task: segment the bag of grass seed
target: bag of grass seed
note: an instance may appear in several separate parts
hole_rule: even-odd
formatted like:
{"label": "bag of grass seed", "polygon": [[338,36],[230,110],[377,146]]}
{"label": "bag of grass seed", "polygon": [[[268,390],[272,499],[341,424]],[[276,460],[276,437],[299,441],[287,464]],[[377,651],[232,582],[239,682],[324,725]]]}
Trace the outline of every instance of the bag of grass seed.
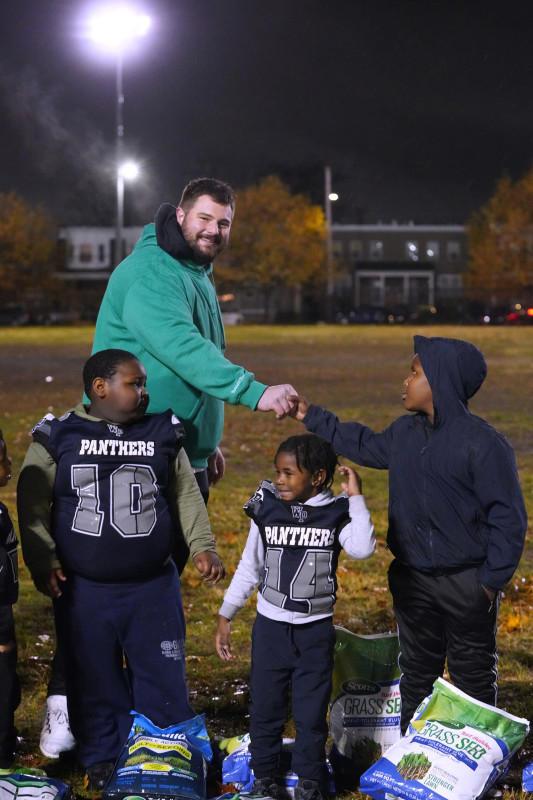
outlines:
{"label": "bag of grass seed", "polygon": [[529,729],[528,721],[476,700],[439,678],[430,697],[423,702],[412,719],[408,734],[391,747],[381,759],[361,776],[360,791],[378,800],[385,800],[390,796],[407,800],[474,800],[482,795],[506,769],[510,759],[524,741]]}
{"label": "bag of grass seed", "polygon": [[347,789],[355,788],[361,774],[399,739],[401,703],[399,689],[400,672],[398,665],[399,646],[397,634],[358,635],[336,625],[336,641],[334,655],[333,686],[330,714],[330,732],[334,743],[330,756],[337,785]]}
{"label": "bag of grass seed", "polygon": [[147,796],[152,800],[166,800],[179,798],[185,800],[205,800],[207,763],[212,757],[212,751],[203,716],[199,715],[178,724],[164,728],[159,728],[143,715],[133,712],[134,719],[128,738],[119,756],[113,773],[105,788],[103,795],[104,800],[118,800],[134,795],[143,798]]}

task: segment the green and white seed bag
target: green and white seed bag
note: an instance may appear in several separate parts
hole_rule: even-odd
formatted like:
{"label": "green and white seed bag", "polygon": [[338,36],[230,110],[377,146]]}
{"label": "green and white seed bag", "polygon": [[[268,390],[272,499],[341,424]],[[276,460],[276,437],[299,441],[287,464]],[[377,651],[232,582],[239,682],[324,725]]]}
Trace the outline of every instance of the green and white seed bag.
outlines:
{"label": "green and white seed bag", "polygon": [[397,634],[358,635],[336,625],[336,641],[334,655],[333,686],[330,713],[330,731],[334,745],[330,755],[337,783],[346,788],[354,788],[361,774],[400,738],[400,717],[401,705],[399,689],[400,672],[398,665],[399,644]]}
{"label": "green and white seed bag", "polygon": [[435,682],[433,692],[420,706],[410,724],[409,732],[388,750],[384,756],[361,776],[360,791],[377,800],[387,800],[392,797],[413,800],[476,800],[488,789],[506,769],[510,759],[523,742],[529,730],[529,721],[474,699],[440,678]]}

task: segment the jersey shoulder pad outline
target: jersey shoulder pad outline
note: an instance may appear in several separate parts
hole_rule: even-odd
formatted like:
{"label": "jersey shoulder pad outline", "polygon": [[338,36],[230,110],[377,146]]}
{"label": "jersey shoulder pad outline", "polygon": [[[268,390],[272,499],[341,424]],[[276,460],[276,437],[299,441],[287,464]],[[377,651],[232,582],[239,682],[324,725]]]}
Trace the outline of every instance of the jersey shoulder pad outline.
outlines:
{"label": "jersey shoulder pad outline", "polygon": [[244,505],[243,508],[247,515],[252,517],[259,512],[265,496],[265,492],[268,492],[275,497],[276,495],[275,488],[271,481],[263,480],[254,493]]}
{"label": "jersey shoulder pad outline", "polygon": [[51,430],[51,422],[57,418],[53,414],[48,413],[32,428],[31,433],[34,434],[37,432],[45,436],[50,436]]}

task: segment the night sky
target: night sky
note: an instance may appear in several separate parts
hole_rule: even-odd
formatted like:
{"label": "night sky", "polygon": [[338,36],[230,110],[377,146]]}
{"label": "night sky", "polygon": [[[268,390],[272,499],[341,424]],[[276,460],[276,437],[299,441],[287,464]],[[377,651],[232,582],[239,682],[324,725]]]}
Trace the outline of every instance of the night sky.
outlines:
{"label": "night sky", "polygon": [[[533,4],[438,1],[275,0],[135,0],[153,19],[152,31],[124,60],[126,151],[142,163],[143,178],[127,191],[127,223],[148,222],[161,201],[176,201],[184,180],[206,173],[242,186],[277,171],[294,187],[322,201],[322,164],[330,162],[340,201],[334,208],[336,222],[378,221],[461,222],[490,195],[498,178],[505,172],[516,178],[532,165],[533,144]],[[0,43],[0,191],[14,190],[52,210],[59,223],[113,223],[114,61],[99,55],[83,37],[83,21],[94,4],[85,0],[7,0],[3,3]]]}

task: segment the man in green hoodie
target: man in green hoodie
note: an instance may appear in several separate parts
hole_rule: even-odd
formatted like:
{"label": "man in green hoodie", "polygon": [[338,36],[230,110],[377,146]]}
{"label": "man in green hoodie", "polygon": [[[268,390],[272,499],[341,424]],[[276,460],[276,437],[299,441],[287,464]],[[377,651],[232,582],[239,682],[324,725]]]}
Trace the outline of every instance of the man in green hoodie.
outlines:
{"label": "man in green hoodie", "polygon": [[154,223],[146,226],[132,253],[121,262],[111,276],[99,312],[92,352],[110,348],[119,348],[131,351],[143,362],[149,375],[150,413],[159,413],[170,407],[183,423],[186,433],[185,448],[205,500],[210,487],[224,474],[224,461],[219,445],[223,432],[224,402],[243,405],[253,410],[274,411],[279,419],[291,410],[290,396],[296,393],[290,385],[267,386],[255,380],[254,374],[228,360],[225,356],[224,330],[212,275],[214,258],[228,245],[235,205],[234,193],[230,186],[215,179],[199,178],[190,182],[185,188],[177,208],[169,204],[161,205]]}

